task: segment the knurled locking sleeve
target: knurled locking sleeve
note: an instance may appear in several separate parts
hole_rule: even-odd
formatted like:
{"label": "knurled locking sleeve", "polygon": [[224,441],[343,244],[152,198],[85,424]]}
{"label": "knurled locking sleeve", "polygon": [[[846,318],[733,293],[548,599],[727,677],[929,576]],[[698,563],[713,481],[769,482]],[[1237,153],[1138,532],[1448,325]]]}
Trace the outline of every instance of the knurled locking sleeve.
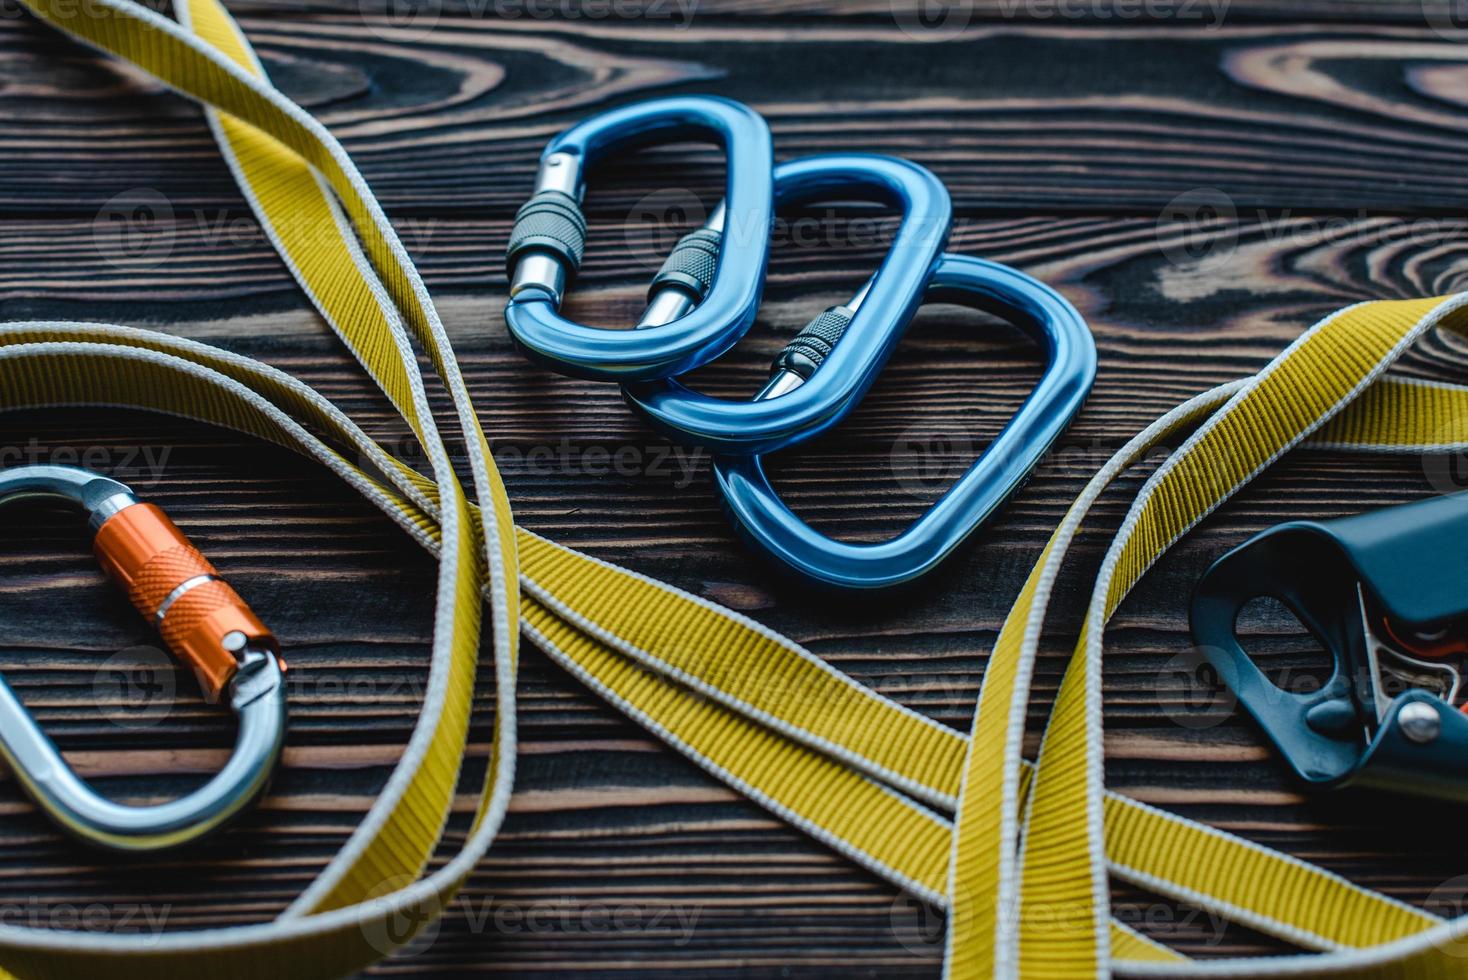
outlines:
{"label": "knurled locking sleeve", "polygon": [[837,306],[824,311],[797,334],[776,357],[772,365],[772,373],[787,371],[795,373],[808,380],[830,354],[849,326],[855,313],[847,307]]}
{"label": "knurled locking sleeve", "polygon": [[577,201],[561,191],[544,190],[535,194],[518,212],[507,250],[507,263],[511,276],[522,253],[532,250],[550,253],[563,261],[569,275],[579,269],[584,252],[587,230],[586,220]]}
{"label": "knurled locking sleeve", "polygon": [[652,282],[649,291],[650,297],[666,285],[676,285],[691,294],[697,301],[702,301],[710,289],[715,274],[722,237],[721,232],[706,228],[700,228],[684,236],[677,244]]}
{"label": "knurled locking sleeve", "polygon": [[161,510],[151,504],[138,503],[118,511],[98,528],[93,548],[104,571],[125,590],[134,607],[156,626],[171,651],[194,671],[207,697],[217,700],[239,667],[235,652],[226,649],[225,636],[239,632],[246,641],[274,650],[277,646],[269,630],[211,564]]}

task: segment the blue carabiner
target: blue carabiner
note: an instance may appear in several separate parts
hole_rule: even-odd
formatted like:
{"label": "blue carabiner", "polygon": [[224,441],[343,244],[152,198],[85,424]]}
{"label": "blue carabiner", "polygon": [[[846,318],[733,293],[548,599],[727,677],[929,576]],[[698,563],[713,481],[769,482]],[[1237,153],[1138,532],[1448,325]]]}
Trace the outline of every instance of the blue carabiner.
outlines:
{"label": "blue carabiner", "polygon": [[[850,303],[824,312],[801,335],[816,338],[816,353],[826,366],[817,374],[797,343],[786,350],[803,382],[798,387],[778,380],[755,401],[732,401],[699,393],[670,378],[623,386],[628,403],[647,421],[675,441],[703,445],[718,453],[758,454],[777,451],[814,437],[839,421],[873,384],[923,301],[930,280],[946,246],[951,224],[951,199],[941,181],[925,167],[897,158],[864,154],[839,154],[804,158],[779,165],[775,172],[776,205],[783,209],[823,200],[868,201],[899,209],[903,217],[893,243],[876,274]],[[848,338],[838,346],[833,341],[839,335]]]}
{"label": "blue carabiner", "polygon": [[[1041,345],[1048,361],[1044,375],[1024,404],[982,455],[924,516],[896,538],[877,544],[851,544],[834,540],[812,529],[788,508],[771,485],[758,455],[715,457],[714,466],[717,485],[732,521],[751,545],[805,578],[834,589],[877,590],[910,583],[933,570],[1016,491],[1080,409],[1094,382],[1098,358],[1093,336],[1079,312],[1057,292],[1029,276],[1001,264],[966,256],[946,255],[927,284],[927,301],[960,303],[1002,316],[1030,333]],[[822,371],[831,370],[842,348],[838,343]],[[849,401],[840,406],[832,422],[849,412],[857,402]],[[803,387],[775,398],[793,398]]]}
{"label": "blue carabiner", "polygon": [[[773,151],[770,130],[761,116],[739,102],[715,97],[675,97],[618,108],[578,124],[555,138],[543,153],[534,197],[519,212],[507,256],[512,283],[506,317],[510,334],[528,357],[562,374],[593,380],[633,382],[682,374],[715,359],[737,342],[754,322],[761,298],[773,216]],[[558,312],[566,285],[580,265],[587,227],[580,209],[588,169],[609,155],[657,143],[710,136],[722,144],[727,162],[726,198],[707,226],[687,238],[680,254],[697,258],[696,267],[665,269],[654,283],[645,328],[631,331],[595,328],[569,321]],[[719,247],[726,238],[733,247]]]}

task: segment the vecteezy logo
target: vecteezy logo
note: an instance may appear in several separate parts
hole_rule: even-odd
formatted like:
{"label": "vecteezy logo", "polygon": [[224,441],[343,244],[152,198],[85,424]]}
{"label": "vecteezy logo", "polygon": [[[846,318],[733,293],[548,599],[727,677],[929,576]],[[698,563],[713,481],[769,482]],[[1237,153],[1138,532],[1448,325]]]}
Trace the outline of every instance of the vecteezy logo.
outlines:
{"label": "vecteezy logo", "polygon": [[398,43],[425,40],[437,26],[443,10],[442,0],[358,0],[359,17],[371,33],[381,39]]}
{"label": "vecteezy logo", "polygon": [[421,895],[406,897],[402,893],[415,886],[415,879],[410,876],[396,876],[373,888],[358,907],[358,922],[364,937],[371,947],[385,956],[390,954],[400,959],[417,955],[430,948],[437,939],[444,909],[436,893],[423,889]]}
{"label": "vecteezy logo", "polygon": [[[363,434],[387,455],[421,474],[427,475],[432,473],[432,462],[417,435],[406,421],[394,414],[378,422],[366,424],[363,428]],[[356,462],[359,468],[371,474],[388,478],[392,475],[390,462],[386,467],[380,467],[376,458],[367,452],[358,451]]]}
{"label": "vecteezy logo", "polygon": [[1456,42],[1468,41],[1468,0],[1421,0],[1424,17],[1429,27],[1442,38]]}
{"label": "vecteezy logo", "polygon": [[1448,425],[1438,430],[1427,442],[1422,450],[1421,458],[1425,477],[1432,488],[1443,495],[1468,489],[1468,434],[1463,427],[1450,421]]}
{"label": "vecteezy logo", "polygon": [[155,266],[166,260],[171,253],[175,236],[174,211],[168,199],[158,191],[148,188],[135,188],[112,197],[100,209],[93,222],[93,243],[103,260],[113,265],[133,270]]}
{"label": "vecteezy logo", "polygon": [[677,242],[685,232],[704,225],[709,215],[701,200],[689,190],[682,188],[666,188],[651,193],[637,202],[630,212],[624,225],[627,249],[638,263],[651,271],[659,269]]}
{"label": "vecteezy logo", "polygon": [[1172,264],[1180,266],[1222,262],[1232,255],[1238,244],[1238,212],[1232,199],[1222,191],[1211,188],[1201,188],[1186,192],[1173,199],[1162,211],[1157,222],[1156,237],[1160,250]]}
{"label": "vecteezy logo", "polygon": [[901,893],[892,904],[889,915],[891,929],[900,943],[912,953],[926,956],[941,955],[946,939],[946,924],[943,911],[930,903],[906,893]]}
{"label": "vecteezy logo", "polygon": [[1468,876],[1459,876],[1445,882],[1432,891],[1425,904],[1425,910],[1449,921],[1447,929],[1434,945],[1448,955],[1460,958],[1468,958],[1468,915]]}
{"label": "vecteezy logo", "polygon": [[1156,675],[1155,696],[1165,715],[1178,726],[1192,730],[1211,729],[1226,721],[1238,703],[1232,688],[1200,650],[1192,649],[1175,656]]}
{"label": "vecteezy logo", "polygon": [[975,452],[972,441],[965,432],[938,431],[926,423],[909,427],[894,443],[889,458],[891,471],[905,492],[915,497],[929,498],[944,491],[972,465]]}
{"label": "vecteezy logo", "polygon": [[896,25],[909,37],[923,41],[944,41],[960,36],[973,21],[975,4],[974,0],[890,0],[890,9]]}
{"label": "vecteezy logo", "polygon": [[107,659],[95,675],[93,688],[93,699],[99,710],[114,724],[126,730],[145,730],[154,727],[168,717],[175,701],[176,669],[170,657],[158,647],[142,645],[121,650]]}

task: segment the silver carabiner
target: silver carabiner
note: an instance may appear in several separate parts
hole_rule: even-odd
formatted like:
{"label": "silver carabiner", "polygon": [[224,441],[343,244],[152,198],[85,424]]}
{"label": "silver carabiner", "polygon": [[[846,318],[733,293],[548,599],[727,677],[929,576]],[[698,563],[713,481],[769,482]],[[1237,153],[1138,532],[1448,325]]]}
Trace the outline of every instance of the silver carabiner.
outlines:
{"label": "silver carabiner", "polygon": [[225,695],[238,719],[238,733],[231,759],[206,785],[181,798],[157,805],[127,806],[103,798],[74,772],[6,683],[0,677],[0,753],[34,802],[63,829],[84,841],[112,850],[142,852],[180,846],[216,829],[262,794],[281,754],[286,728],[285,667],[272,634],[157,506],[140,502],[126,485],[75,466],[35,465],[0,470],[0,504],[31,497],[61,497],[87,510],[97,558],[109,577],[124,589],[137,609],[153,622],[177,659],[192,667],[210,703]]}

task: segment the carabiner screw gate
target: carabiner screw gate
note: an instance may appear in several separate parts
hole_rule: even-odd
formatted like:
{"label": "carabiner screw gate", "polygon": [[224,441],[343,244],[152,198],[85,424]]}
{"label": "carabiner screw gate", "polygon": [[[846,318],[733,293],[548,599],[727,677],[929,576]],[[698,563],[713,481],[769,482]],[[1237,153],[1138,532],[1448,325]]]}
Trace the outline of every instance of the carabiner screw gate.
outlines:
{"label": "carabiner screw gate", "polygon": [[199,790],[177,800],[149,806],[124,806],[103,798],[77,777],[7,684],[0,677],[0,752],[35,803],[62,828],[90,844],[121,851],[152,851],[192,842],[227,821],[263,793],[282,750],[286,726],[284,667],[274,637],[212,565],[155,505],[139,502],[128,486],[76,467],[39,465],[0,470],[0,504],[28,497],[61,497],[87,510],[98,562],[111,579],[125,590],[136,609],[155,626],[174,655],[193,670],[209,702],[226,696],[240,723],[234,751],[226,766]]}
{"label": "carabiner screw gate", "polygon": [[[872,590],[908,584],[935,568],[1018,488],[1081,406],[1096,376],[1096,345],[1081,315],[1057,293],[1010,268],[946,253],[952,222],[951,196],[934,173],[910,161],[868,154],[828,154],[774,165],[768,126],[750,108],[722,99],[681,96],[611,110],[557,135],[543,153],[534,199],[520,212],[509,250],[512,284],[505,320],[512,338],[531,360],[573,377],[618,382],[630,406],[665,436],[713,451],[716,483],[734,523],[754,547],[809,581],[833,588]],[[865,396],[923,303],[945,297],[1013,317],[1040,341],[1049,362],[1043,380],[994,443],[945,496],[905,533],[880,545],[849,546],[813,531],[779,499],[761,466],[760,456],[811,440],[842,421]],[[726,195],[703,226],[681,238],[650,285],[645,312],[635,330],[601,330],[569,321],[558,310],[567,279],[580,262],[587,227],[580,210],[585,170],[609,154],[695,135],[718,138],[729,162]],[[731,401],[691,390],[677,379],[731,348],[754,321],[766,276],[775,207],[795,208],[823,201],[864,202],[900,211],[898,231],[879,268],[850,302],[817,315],[775,358],[768,381],[751,401]]]}
{"label": "carabiner screw gate", "polygon": [[769,381],[753,400],[760,401],[780,397],[798,388],[810,379],[830,355],[850,326],[871,288],[873,280],[869,280],[846,305],[830,307],[808,323],[776,356],[772,362]]}
{"label": "carabiner screw gate", "polygon": [[[1082,315],[1058,293],[1014,269],[976,258],[945,254],[925,285],[935,301],[960,302],[1010,319],[1040,342],[1048,361],[1041,381],[989,447],[921,518],[898,536],[876,544],[851,544],[828,537],[805,523],[780,499],[764,468],[761,455],[716,454],[713,473],[726,510],[745,541],[778,565],[821,587],[838,590],[871,591],[910,585],[940,566],[1015,493],[1080,409],[1093,384],[1096,371],[1096,346]],[[841,339],[867,298],[865,288],[847,306],[830,309],[815,319],[775,358],[773,377],[756,401],[782,397],[809,384]],[[841,405],[833,415],[838,420],[854,407],[859,398]],[[892,325],[897,334],[906,329],[909,316]]]}
{"label": "carabiner screw gate", "polygon": [[583,190],[579,158],[567,153],[553,153],[541,162],[534,194],[518,213],[507,250],[507,263],[510,271],[512,300],[526,290],[539,289],[549,294],[555,304],[561,303],[568,280],[579,270],[584,253],[587,225],[580,206]]}
{"label": "carabiner screw gate", "polygon": [[[592,380],[627,382],[670,377],[706,364],[734,345],[754,321],[763,286],[773,212],[773,146],[767,123],[750,108],[723,98],[682,96],[613,109],[570,128],[553,139],[542,155],[533,198],[520,210],[506,254],[511,284],[505,319],[511,337],[528,357],[560,373]],[[559,312],[568,284],[580,268],[588,228],[582,209],[587,173],[606,157],[659,143],[691,140],[714,141],[723,147],[728,164],[724,202],[701,228],[683,237],[653,282],[639,330],[605,329],[572,322]],[[750,240],[726,249],[725,225],[737,219],[738,227],[751,229]]]}
{"label": "carabiner screw gate", "polygon": [[[809,322],[774,359],[768,381],[751,402],[737,402],[693,391],[675,378],[625,385],[624,397],[650,424],[676,441],[713,449],[715,482],[729,516],[746,542],[784,569],[826,589],[869,591],[906,586],[936,569],[1017,490],[1083,404],[1096,375],[1096,345],[1082,316],[1060,294],[1018,271],[979,259],[945,253],[952,211],[948,193],[934,173],[907,160],[863,154],[830,154],[782,163],[775,170],[776,205],[785,209],[821,200],[866,201],[900,210],[898,232],[879,269],[847,303],[826,310]],[[897,537],[878,544],[848,545],[813,530],[778,497],[762,465],[761,456],[808,441],[835,426],[860,403],[924,302],[957,301],[1011,319],[1039,341],[1048,363],[1042,380],[993,444],[922,518]]]}
{"label": "carabiner screw gate", "polygon": [[637,326],[641,328],[663,326],[681,319],[703,302],[712,286],[717,269],[727,215],[725,203],[720,201],[703,226],[683,236],[675,246],[649,286],[647,307]]}

